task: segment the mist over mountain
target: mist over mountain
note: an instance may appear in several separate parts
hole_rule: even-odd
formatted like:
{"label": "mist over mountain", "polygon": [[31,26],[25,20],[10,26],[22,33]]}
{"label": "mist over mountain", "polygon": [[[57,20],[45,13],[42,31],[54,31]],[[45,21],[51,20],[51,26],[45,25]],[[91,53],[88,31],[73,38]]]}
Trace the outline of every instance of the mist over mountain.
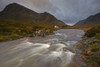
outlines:
{"label": "mist over mountain", "polygon": [[12,4],[7,5],[3,11],[1,12],[0,13],[0,20],[9,21],[11,21],[20,23],[24,23],[28,24],[26,23],[30,24],[28,23],[33,24],[44,25],[48,25],[51,26],[49,25],[53,26],[56,25],[61,26],[66,25],[61,21],[57,20],[54,16],[46,12],[42,13],[38,13],[27,8],[23,6],[16,3],[12,3]]}

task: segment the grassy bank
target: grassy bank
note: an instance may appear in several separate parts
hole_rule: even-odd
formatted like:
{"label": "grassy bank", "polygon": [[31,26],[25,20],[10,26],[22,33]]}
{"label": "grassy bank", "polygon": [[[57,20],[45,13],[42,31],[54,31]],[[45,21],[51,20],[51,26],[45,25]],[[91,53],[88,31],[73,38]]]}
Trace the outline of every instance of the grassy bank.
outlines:
{"label": "grassy bank", "polygon": [[100,67],[100,27],[94,27],[92,28],[86,32],[86,33],[83,38],[84,39],[80,41],[78,45],[78,48],[82,51],[81,56],[85,61],[88,65],[90,67]]}
{"label": "grassy bank", "polygon": [[4,20],[6,21],[0,21],[0,41],[4,41],[13,40],[21,38],[26,37],[34,33],[39,30],[43,30],[51,32],[51,31],[58,30],[56,29],[52,26],[38,25],[34,24],[36,25],[32,24],[25,24],[15,21],[17,22],[13,21],[8,21]]}

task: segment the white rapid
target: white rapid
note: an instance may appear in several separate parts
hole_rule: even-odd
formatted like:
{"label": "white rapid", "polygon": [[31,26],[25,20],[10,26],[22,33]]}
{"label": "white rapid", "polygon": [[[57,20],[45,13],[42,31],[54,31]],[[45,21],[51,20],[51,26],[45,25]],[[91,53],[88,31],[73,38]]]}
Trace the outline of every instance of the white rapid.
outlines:
{"label": "white rapid", "polygon": [[67,67],[67,65],[68,65],[72,62],[73,58],[75,55],[76,54],[72,52],[73,50],[72,45],[73,45],[79,41],[83,35],[85,33],[81,30],[71,29],[63,29],[65,30],[61,30],[55,31],[55,35],[51,35],[43,38],[41,37],[29,38],[21,39],[13,41],[2,43],[0,43],[0,67]]}

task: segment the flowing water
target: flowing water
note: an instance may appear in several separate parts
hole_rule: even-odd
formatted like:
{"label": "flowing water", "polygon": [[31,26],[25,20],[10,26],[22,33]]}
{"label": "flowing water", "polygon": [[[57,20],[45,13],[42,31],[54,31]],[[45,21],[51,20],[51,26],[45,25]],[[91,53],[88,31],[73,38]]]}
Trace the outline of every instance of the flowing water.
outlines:
{"label": "flowing water", "polygon": [[[77,53],[74,52],[74,48],[76,48],[72,46],[75,45],[80,39],[81,41],[81,37],[84,35],[84,31],[75,29],[62,29],[54,32],[56,33],[54,35],[50,35],[45,37],[41,37],[27,38],[17,40],[8,42],[0,43],[0,67],[70,67],[71,64],[71,67],[75,67],[73,65],[73,63],[76,64],[76,61],[81,61],[82,63],[81,59],[77,59],[75,62],[75,58],[78,58],[74,56],[77,56]],[[81,66],[76,66],[79,67],[83,67]]]}

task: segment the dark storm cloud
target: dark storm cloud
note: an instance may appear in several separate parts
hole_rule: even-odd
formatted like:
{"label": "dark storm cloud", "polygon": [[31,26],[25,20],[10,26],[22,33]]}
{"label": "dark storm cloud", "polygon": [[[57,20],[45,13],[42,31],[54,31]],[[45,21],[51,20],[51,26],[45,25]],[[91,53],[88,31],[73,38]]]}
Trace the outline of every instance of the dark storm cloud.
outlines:
{"label": "dark storm cloud", "polygon": [[0,0],[0,8],[1,10],[8,4],[12,2],[16,2],[21,4],[25,6],[38,12],[44,12],[46,11],[54,15],[59,19],[65,22],[66,23],[71,24],[79,21],[80,20],[87,18],[89,16],[97,13],[100,12],[100,0]]}

